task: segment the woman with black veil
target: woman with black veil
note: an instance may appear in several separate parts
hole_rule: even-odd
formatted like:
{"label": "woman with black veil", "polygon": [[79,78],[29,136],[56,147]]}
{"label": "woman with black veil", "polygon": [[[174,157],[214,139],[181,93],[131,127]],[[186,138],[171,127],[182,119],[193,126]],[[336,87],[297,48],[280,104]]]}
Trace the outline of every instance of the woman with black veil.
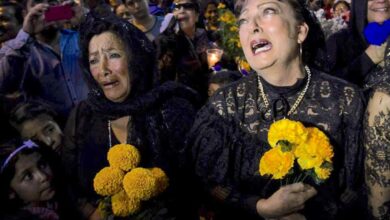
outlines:
{"label": "woman with black veil", "polygon": [[68,121],[65,131],[65,141],[63,153],[63,160],[74,184],[80,202],[83,206],[85,216],[92,215],[96,216],[95,208],[99,197],[93,190],[93,178],[99,170],[108,165],[106,157],[109,149],[116,144],[131,144],[137,148],[141,156],[140,167],[158,167],[164,170],[170,180],[170,185],[164,194],[157,198],[157,202],[147,203],[139,213],[128,218],[132,219],[143,215],[142,219],[191,219],[190,205],[180,200],[187,194],[180,191],[188,186],[181,183],[186,175],[181,173],[184,163],[180,154],[184,145],[184,138],[193,121],[194,111],[188,99],[192,99],[194,93],[190,89],[169,82],[156,88],[152,88],[154,75],[156,68],[155,52],[151,43],[144,34],[132,25],[110,13],[101,14],[90,12],[80,27],[81,33],[82,61],[86,69],[85,75],[90,87],[88,99],[78,105],[73,111]]}

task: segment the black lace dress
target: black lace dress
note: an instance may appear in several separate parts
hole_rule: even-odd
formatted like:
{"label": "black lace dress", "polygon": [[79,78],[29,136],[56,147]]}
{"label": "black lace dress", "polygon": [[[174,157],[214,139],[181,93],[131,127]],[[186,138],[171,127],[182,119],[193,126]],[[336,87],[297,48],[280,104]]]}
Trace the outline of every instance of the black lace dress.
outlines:
{"label": "black lace dress", "polygon": [[[190,136],[189,143],[191,149],[195,172],[208,193],[218,201],[219,206],[216,211],[216,219],[259,219],[256,210],[256,202],[261,198],[267,198],[280,187],[280,182],[268,179],[259,175],[258,169],[261,156],[270,148],[266,141],[269,127],[273,121],[284,117],[303,89],[307,81],[307,77],[299,81],[291,87],[274,87],[261,78],[267,98],[270,102],[272,111],[268,113],[259,93],[257,79],[257,74],[252,73],[250,76],[228,87],[218,91],[204,107],[199,112]],[[307,126],[316,126],[326,133],[330,139],[335,151],[335,155],[333,159],[334,169],[329,179],[323,184],[319,186],[306,180],[318,190],[318,194],[306,203],[305,208],[302,212],[308,219],[347,219],[348,211],[352,209],[362,182],[362,147],[359,140],[363,110],[362,96],[358,88],[346,82],[313,69],[311,81],[306,94],[297,109],[288,118],[302,122]]]}
{"label": "black lace dress", "polygon": [[364,145],[366,150],[365,157],[365,167],[366,183],[368,187],[368,196],[370,200],[375,201],[369,203],[370,213],[374,215],[376,219],[390,219],[390,137],[390,64],[390,37],[387,41],[387,45],[384,62],[384,66],[377,65],[375,69],[365,79],[365,87],[369,100],[367,110],[364,119]]}

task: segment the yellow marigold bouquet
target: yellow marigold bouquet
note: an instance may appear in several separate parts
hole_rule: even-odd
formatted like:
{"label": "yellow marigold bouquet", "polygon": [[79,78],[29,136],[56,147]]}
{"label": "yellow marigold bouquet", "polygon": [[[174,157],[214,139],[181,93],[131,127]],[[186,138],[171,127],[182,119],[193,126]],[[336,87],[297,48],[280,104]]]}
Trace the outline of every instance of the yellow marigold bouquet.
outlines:
{"label": "yellow marigold bouquet", "polygon": [[320,129],[313,127],[306,127],[300,122],[287,119],[282,119],[271,124],[268,134],[268,141],[271,147],[272,148],[261,157],[259,165],[259,171],[262,176],[269,175],[273,179],[282,179],[296,176],[294,177],[294,182],[302,181],[309,176],[318,184],[324,182],[331,174],[333,168],[332,159],[334,155],[333,148],[330,143],[328,138]]}
{"label": "yellow marigold bouquet", "polygon": [[222,45],[220,45],[224,50],[224,54],[228,55],[228,58],[235,61],[240,71],[242,72],[244,71],[249,72],[251,68],[250,67],[245,58],[243,53],[242,48],[239,37],[237,21],[235,16],[232,11],[226,8],[225,4],[219,3],[217,10],[218,10],[219,20],[219,27],[218,32],[221,38],[219,43]]}
{"label": "yellow marigold bouquet", "polygon": [[101,202],[99,207],[105,215],[113,214],[114,216],[125,217],[139,212],[141,208],[142,202],[157,196],[166,190],[169,185],[169,179],[163,170],[157,167],[151,168],[146,168],[138,167],[141,159],[139,152],[136,147],[128,144],[119,144],[114,146],[108,151],[107,156],[109,166],[102,169],[97,173],[94,179],[93,184],[95,192],[100,195],[105,197]]}

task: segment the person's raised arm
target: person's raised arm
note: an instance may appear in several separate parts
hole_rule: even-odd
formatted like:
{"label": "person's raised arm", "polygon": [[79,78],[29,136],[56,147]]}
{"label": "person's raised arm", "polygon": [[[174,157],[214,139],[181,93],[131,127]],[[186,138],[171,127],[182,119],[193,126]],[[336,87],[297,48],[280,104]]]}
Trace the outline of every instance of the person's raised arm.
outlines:
{"label": "person's raised arm", "polygon": [[0,93],[5,93],[14,92],[14,91],[20,83],[26,71],[26,63],[29,58],[32,43],[34,42],[34,35],[42,31],[46,24],[43,20],[44,18],[44,12],[48,9],[49,5],[47,4],[38,4],[29,10],[29,11],[24,20],[23,27],[19,32],[16,38],[9,41],[4,44],[0,51]]}

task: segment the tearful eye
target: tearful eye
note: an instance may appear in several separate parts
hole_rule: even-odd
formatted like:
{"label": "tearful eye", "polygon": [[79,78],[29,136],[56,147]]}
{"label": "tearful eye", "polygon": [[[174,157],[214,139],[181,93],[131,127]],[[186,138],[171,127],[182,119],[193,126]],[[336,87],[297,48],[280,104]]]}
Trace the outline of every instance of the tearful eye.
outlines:
{"label": "tearful eye", "polygon": [[242,25],[247,23],[247,20],[242,18],[238,20],[237,23],[238,27],[240,27]]}
{"label": "tearful eye", "polygon": [[98,62],[97,59],[90,59],[89,62],[90,65],[93,65],[97,63]]}
{"label": "tearful eye", "polygon": [[266,8],[263,10],[263,14],[265,15],[276,14],[277,10],[276,12],[276,9],[272,8]]}
{"label": "tearful eye", "polygon": [[121,56],[121,55],[117,53],[113,53],[112,55],[111,53],[109,57],[112,58],[120,58]]}

